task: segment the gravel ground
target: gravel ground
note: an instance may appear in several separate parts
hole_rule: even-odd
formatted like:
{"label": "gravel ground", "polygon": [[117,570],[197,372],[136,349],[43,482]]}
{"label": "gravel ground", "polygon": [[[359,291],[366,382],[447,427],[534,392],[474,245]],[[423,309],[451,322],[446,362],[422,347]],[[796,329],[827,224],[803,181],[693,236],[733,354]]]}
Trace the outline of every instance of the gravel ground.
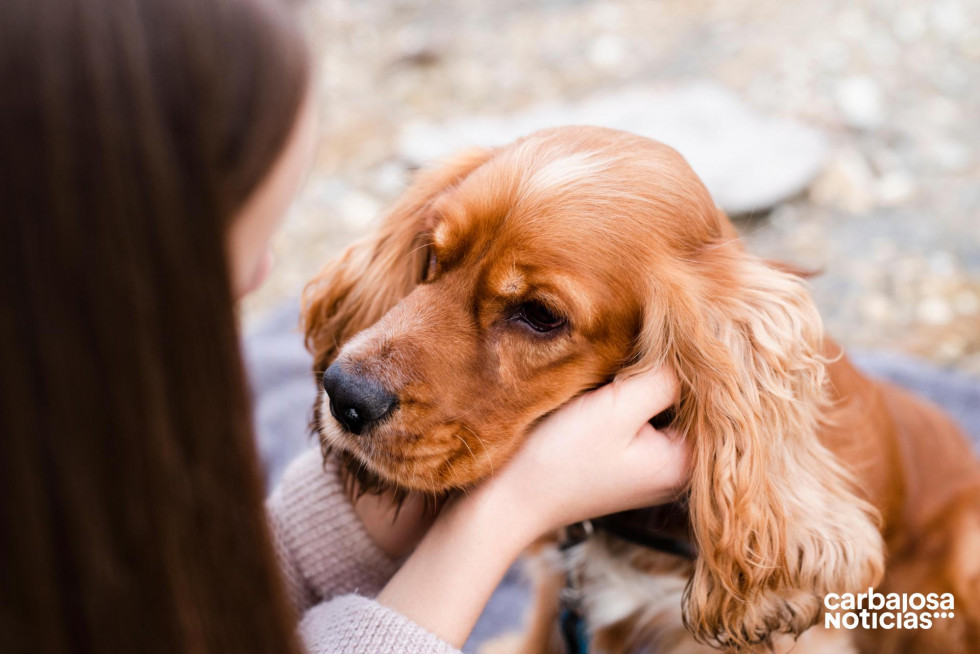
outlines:
{"label": "gravel ground", "polygon": [[560,0],[533,3],[513,1],[319,0],[306,9],[319,67],[322,133],[317,165],[275,244],[279,265],[266,287],[242,308],[247,326],[284,301],[294,301],[302,285],[331,256],[369,228],[369,224],[404,187],[410,166],[397,155],[400,129],[412,122],[449,120],[460,116],[509,114],[544,102],[571,101],[637,84],[669,85],[705,79],[728,87],[759,114],[801,120],[825,132],[831,147],[826,167],[807,191],[765,213],[736,218],[753,251],[822,271],[811,283],[831,334],[850,347],[899,350],[980,375],[980,84],[980,1],[857,0],[811,3],[762,0],[587,2]]}

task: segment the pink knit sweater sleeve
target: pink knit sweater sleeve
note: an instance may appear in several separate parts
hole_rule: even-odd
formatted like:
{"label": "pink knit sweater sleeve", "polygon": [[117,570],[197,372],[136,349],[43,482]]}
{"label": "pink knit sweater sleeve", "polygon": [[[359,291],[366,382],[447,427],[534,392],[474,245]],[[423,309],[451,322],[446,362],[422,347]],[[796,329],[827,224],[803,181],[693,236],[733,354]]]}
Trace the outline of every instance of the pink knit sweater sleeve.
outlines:
{"label": "pink knit sweater sleeve", "polygon": [[310,654],[396,652],[408,654],[458,654],[458,650],[412,621],[370,599],[375,596],[397,570],[397,563],[384,554],[365,531],[345,494],[333,462],[324,467],[319,451],[311,450],[292,463],[266,504],[277,554],[290,597],[301,616],[300,633]]}
{"label": "pink knit sweater sleeve", "polygon": [[287,469],[281,481],[267,502],[267,506],[277,552],[292,601],[301,613],[322,600],[353,592],[374,596],[396,571],[398,565],[380,550],[364,529],[344,491],[334,461],[329,461],[325,467],[318,450],[310,450],[295,460]]}

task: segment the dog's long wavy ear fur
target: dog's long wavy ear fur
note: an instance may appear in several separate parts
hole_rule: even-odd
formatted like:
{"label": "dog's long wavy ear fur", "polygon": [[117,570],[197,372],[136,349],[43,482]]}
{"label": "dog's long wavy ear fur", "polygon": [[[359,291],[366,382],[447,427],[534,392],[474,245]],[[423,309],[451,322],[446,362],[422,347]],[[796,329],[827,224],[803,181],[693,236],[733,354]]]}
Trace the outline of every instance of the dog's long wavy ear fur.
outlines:
{"label": "dog's long wavy ear fur", "polygon": [[490,158],[492,150],[475,149],[457,156],[439,167],[420,173],[412,185],[400,198],[374,233],[353,244],[339,257],[329,262],[305,288],[302,299],[302,321],[307,349],[314,355],[314,372],[321,374],[336,356],[344,342],[358,332],[374,324],[419,283],[426,261],[425,243],[420,239],[427,206],[444,191],[455,185]]}
{"label": "dog's long wavy ear fur", "polygon": [[745,252],[734,240],[724,239],[676,274],[660,276],[642,337],[649,357],[674,365],[683,387],[675,425],[692,441],[692,473],[689,502],[690,519],[699,554],[685,597],[685,623],[698,639],[713,645],[743,650],[766,646],[778,632],[800,634],[818,618],[825,593],[860,592],[880,580],[883,570],[883,550],[877,510],[861,497],[854,478],[816,436],[828,399],[821,320],[801,279]]}

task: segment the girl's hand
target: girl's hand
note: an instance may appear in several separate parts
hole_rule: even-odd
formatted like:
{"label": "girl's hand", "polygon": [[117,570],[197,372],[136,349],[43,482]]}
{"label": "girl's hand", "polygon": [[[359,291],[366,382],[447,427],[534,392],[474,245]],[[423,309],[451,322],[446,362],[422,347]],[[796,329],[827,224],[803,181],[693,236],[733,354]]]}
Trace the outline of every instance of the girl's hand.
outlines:
{"label": "girl's hand", "polygon": [[620,379],[579,397],[544,419],[532,432],[514,459],[485,484],[475,501],[498,503],[510,507],[512,524],[516,519],[532,538],[557,528],[588,518],[670,501],[686,486],[689,474],[689,447],[681,436],[670,429],[658,431],[649,424],[650,419],[675,404],[678,398],[678,384],[675,374],[665,369],[658,369],[624,379]]}
{"label": "girl's hand", "polygon": [[647,421],[677,402],[678,384],[673,374],[660,369],[615,382],[579,397],[540,422],[511,463],[471,493],[451,499],[421,542],[380,594],[377,601],[399,612],[457,647],[463,644],[490,595],[509,566],[529,543],[544,533],[577,520],[668,501],[688,483],[688,447],[678,435],[655,430]]}

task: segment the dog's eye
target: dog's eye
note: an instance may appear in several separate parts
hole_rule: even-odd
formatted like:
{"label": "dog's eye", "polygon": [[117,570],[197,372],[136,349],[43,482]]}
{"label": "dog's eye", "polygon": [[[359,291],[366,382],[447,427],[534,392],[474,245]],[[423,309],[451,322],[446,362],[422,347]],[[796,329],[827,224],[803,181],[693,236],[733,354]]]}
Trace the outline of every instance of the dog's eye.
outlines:
{"label": "dog's eye", "polygon": [[565,319],[557,315],[541,303],[532,301],[522,304],[519,308],[514,317],[529,326],[536,331],[544,333],[557,329],[565,324]]}
{"label": "dog's eye", "polygon": [[669,407],[652,418],[649,422],[656,430],[663,430],[671,426],[677,416],[674,407]]}
{"label": "dog's eye", "polygon": [[434,275],[438,262],[435,251],[430,246],[428,249],[428,255],[425,266],[423,268],[421,278],[421,282],[426,282]]}

